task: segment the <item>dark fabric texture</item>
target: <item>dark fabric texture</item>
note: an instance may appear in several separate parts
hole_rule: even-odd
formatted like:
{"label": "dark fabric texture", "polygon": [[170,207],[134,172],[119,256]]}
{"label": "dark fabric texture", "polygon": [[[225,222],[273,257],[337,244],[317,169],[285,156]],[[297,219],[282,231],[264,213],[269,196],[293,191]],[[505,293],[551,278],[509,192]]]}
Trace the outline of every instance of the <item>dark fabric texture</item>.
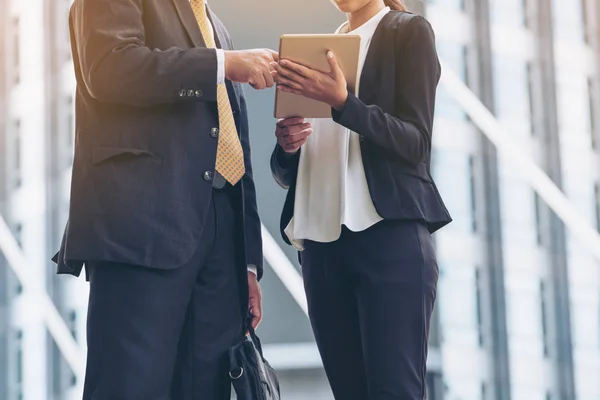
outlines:
{"label": "dark fabric texture", "polygon": [[345,228],[339,241],[328,243],[305,242],[306,249],[302,253],[302,266],[311,322],[328,378],[336,400],[424,400],[426,391],[426,365],[428,333],[436,295],[438,268],[431,236],[424,224],[414,222],[384,221],[365,231],[354,234]]}
{"label": "dark fabric texture", "polygon": [[229,349],[244,338],[244,318],[247,313],[247,271],[237,245],[242,238],[236,232],[239,228],[232,196],[224,192],[215,192],[210,203],[205,226],[192,257],[185,265],[173,270],[162,270],[117,263],[97,262],[87,264],[90,280],[90,295],[88,321],[88,359],[83,400],[229,400],[231,384],[229,377]]}
{"label": "dark fabric texture", "polygon": [[[376,30],[367,55],[360,82],[359,97],[350,94],[344,109],[340,111],[332,110],[332,118],[338,123],[359,134],[362,157],[369,190],[375,207],[380,216],[386,219],[423,221],[432,233],[451,222],[451,218],[443,202],[430,173],[432,130],[436,90],[440,76],[440,66],[436,52],[434,34],[430,25],[423,17],[409,13],[392,11],[385,16]],[[281,220],[282,236],[289,243],[283,230],[288,224],[293,212],[299,156],[285,157],[281,148],[277,145],[271,158],[271,168],[276,180],[282,187],[289,189]]]}
{"label": "dark fabric texture", "polygon": [[[215,50],[206,48],[188,0],[143,1],[139,0],[75,0],[70,14],[71,42],[77,82],[76,101],[76,136],[69,217],[60,250],[54,259],[58,264],[58,272],[79,275],[84,262],[104,261],[167,270],[181,267],[190,261],[199,242],[208,213],[213,183],[218,139],[218,113],[216,99],[217,60]],[[241,85],[226,81],[236,124],[244,152],[247,173],[236,187],[242,200],[238,213],[242,215],[246,263],[256,265],[260,277],[262,273],[262,254],[261,231],[252,172],[246,102]],[[209,11],[219,47],[226,50],[234,47],[221,20]]]}

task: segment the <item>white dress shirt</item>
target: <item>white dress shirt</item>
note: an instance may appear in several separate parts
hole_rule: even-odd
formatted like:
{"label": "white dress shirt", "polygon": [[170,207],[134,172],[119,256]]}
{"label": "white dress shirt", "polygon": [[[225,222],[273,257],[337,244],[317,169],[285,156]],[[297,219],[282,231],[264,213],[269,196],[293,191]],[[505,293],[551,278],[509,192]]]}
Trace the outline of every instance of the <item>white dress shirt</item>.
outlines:
{"label": "white dress shirt", "polygon": [[[324,243],[336,241],[340,236],[342,225],[355,232],[363,231],[382,220],[373,204],[365,175],[360,146],[359,135],[338,124],[330,118],[310,120],[314,131],[302,148],[300,156],[296,187],[294,216],[284,231],[296,249],[303,250],[303,240],[310,240]],[[342,34],[356,34],[361,36],[361,43],[358,74],[359,82],[366,57],[372,38],[377,27],[390,8],[386,7],[364,24],[350,32],[348,23],[343,24],[335,33]],[[355,93],[358,95],[358,86]]]}
{"label": "white dress shirt", "polygon": [[[225,83],[225,63],[224,50],[220,49],[216,49],[217,61],[218,65],[217,76],[217,85]],[[253,273],[257,276],[257,267],[254,265],[248,265],[247,267],[248,271]],[[214,41],[214,28],[209,18],[208,20],[208,24],[210,28],[210,32],[213,36],[212,37]],[[207,5],[207,1],[205,0],[203,4]]]}

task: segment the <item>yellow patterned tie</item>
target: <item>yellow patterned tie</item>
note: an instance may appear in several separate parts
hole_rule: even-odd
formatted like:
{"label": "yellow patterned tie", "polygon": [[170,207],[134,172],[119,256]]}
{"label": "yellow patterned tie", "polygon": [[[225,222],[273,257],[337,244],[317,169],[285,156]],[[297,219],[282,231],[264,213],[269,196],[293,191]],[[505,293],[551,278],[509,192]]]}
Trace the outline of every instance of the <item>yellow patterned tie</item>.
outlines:
{"label": "yellow patterned tie", "polygon": [[[235,185],[242,178],[245,173],[245,168],[242,148],[237,131],[229,97],[225,84],[219,84],[217,88],[217,98],[219,118],[219,136],[216,163],[216,171],[220,173],[231,185]],[[191,0],[191,5],[207,48],[212,48],[216,47],[213,33],[210,26],[205,5],[204,0]]]}

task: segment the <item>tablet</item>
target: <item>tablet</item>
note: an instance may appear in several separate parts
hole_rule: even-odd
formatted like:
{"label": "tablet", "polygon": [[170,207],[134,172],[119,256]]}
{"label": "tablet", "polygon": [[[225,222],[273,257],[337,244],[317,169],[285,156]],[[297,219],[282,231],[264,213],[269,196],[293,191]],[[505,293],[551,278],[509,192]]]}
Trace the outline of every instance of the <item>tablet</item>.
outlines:
{"label": "tablet", "polygon": [[[302,35],[283,35],[280,40],[279,57],[316,69],[329,72],[330,68],[326,55],[329,50],[333,51],[340,65],[348,84],[348,90],[354,94],[357,86],[358,65],[361,39],[359,35],[325,34],[306,34]],[[307,118],[331,118],[331,107],[324,103],[301,96],[276,90],[274,118],[302,117]]]}

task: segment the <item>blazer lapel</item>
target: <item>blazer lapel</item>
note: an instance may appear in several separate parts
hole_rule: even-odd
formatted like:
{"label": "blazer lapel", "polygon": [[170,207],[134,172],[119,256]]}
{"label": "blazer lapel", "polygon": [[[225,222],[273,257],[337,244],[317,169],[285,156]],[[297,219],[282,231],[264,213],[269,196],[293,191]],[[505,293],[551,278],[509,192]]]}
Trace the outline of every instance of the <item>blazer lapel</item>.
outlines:
{"label": "blazer lapel", "polygon": [[180,19],[188,34],[192,43],[193,43],[195,47],[206,47],[206,45],[190,4],[189,5],[189,0],[171,0],[174,4]]}
{"label": "blazer lapel", "polygon": [[372,104],[378,91],[378,85],[380,78],[378,70],[378,61],[381,56],[381,51],[385,51],[380,44],[385,41],[384,35],[385,31],[384,26],[392,13],[387,13],[377,27],[373,35],[364,63],[359,84],[359,98],[367,104]]}
{"label": "blazer lapel", "polygon": [[378,91],[377,86],[379,80],[376,71],[377,66],[374,52],[371,52],[372,48],[368,51],[368,54],[364,64],[363,71],[361,74],[359,85],[359,91],[358,96],[365,104],[371,104]]}

